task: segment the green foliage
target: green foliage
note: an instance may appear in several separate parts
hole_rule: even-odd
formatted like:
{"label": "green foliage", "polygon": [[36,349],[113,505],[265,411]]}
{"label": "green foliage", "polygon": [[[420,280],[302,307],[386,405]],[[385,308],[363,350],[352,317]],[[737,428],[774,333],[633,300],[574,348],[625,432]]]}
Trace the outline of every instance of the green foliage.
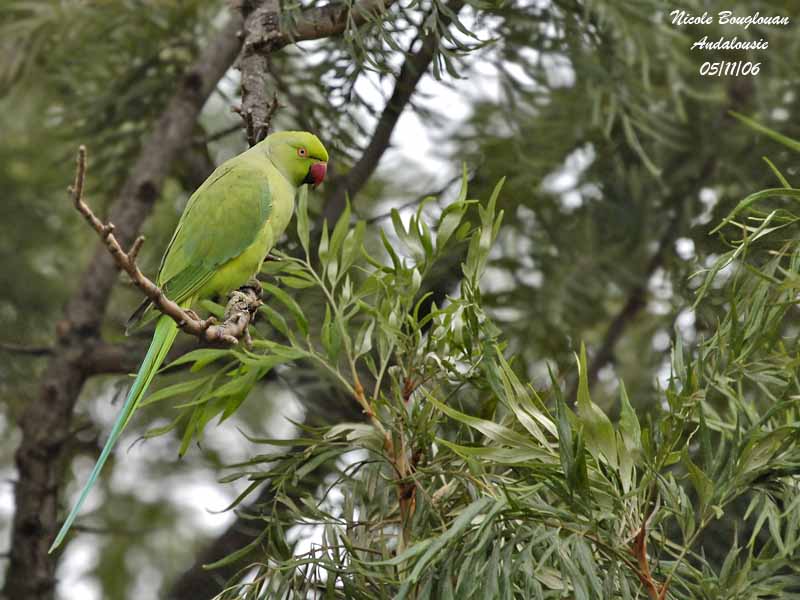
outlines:
{"label": "green foliage", "polygon": [[[732,116],[730,110],[749,115],[793,138],[800,136],[796,119],[798,95],[792,90],[792,65],[782,58],[798,49],[798,40],[785,29],[770,28],[758,31],[777,52],[771,61],[759,52],[741,56],[742,60],[763,61],[765,70],[756,80],[698,77],[701,61],[730,60],[730,55],[688,50],[693,41],[706,34],[711,40],[733,32],[710,26],[680,28],[670,25],[669,8],[661,0],[601,0],[589,2],[508,2],[491,15],[497,42],[481,52],[480,72],[470,72],[481,82],[492,65],[501,97],[476,101],[470,118],[455,133],[454,161],[467,161],[474,171],[473,190],[484,196],[499,175],[508,176],[502,206],[509,214],[490,267],[492,278],[484,291],[485,307],[503,330],[511,350],[533,379],[547,380],[546,356],[558,377],[574,378],[573,354],[582,339],[589,348],[589,362],[622,320],[623,332],[592,394],[604,409],[615,405],[617,379],[623,379],[641,407],[659,402],[653,374],[667,368],[664,349],[675,335],[675,322],[684,319],[678,334],[690,343],[714,330],[713,301],[690,312],[696,290],[689,276],[727,249],[707,231],[751,191],[774,186],[775,178],[763,166],[760,155],[767,151],[774,161],[788,161],[788,150],[755,135]],[[726,10],[748,15],[754,9],[749,2],[686,3],[680,7],[693,14]],[[796,22],[798,6],[769,2],[760,10],[789,11]]]}
{"label": "green foliage", "polygon": [[[685,58],[695,31],[669,28],[660,0],[470,3],[458,15],[486,44],[441,26],[442,2],[408,2],[340,38],[287,49],[272,59],[269,85],[282,92],[275,127],[313,129],[334,147],[338,174],[372,135],[368,123],[380,108],[370,85],[387,92],[404,52],[417,46],[410,29],[435,30],[444,40],[434,74],[470,78],[463,92],[471,115],[458,124],[438,96],[416,95],[412,107],[441,143],[435,150],[469,163],[471,196],[488,199],[498,178],[508,176],[497,205],[507,213],[489,256],[470,253],[469,276],[459,266],[485,229],[476,202],[427,201],[415,215],[397,214],[387,229],[341,222],[325,232],[322,254],[302,208],[297,246],[283,245],[289,255],[264,267],[269,296],[252,349],[189,354],[141,415],[154,434],[172,432],[148,470],[147,480],[181,489],[169,476],[204,468],[191,444],[212,421],[260,431],[283,396],[264,380],[301,378],[326,399],[305,415],[314,425],[331,420],[323,408],[356,402],[354,370],[394,447],[425,450],[409,473],[398,479],[393,456],[372,423],[342,423],[327,429],[305,426],[297,440],[263,440],[252,462],[230,470],[253,491],[267,481],[278,490],[270,523],[255,507],[249,517],[262,536],[224,562],[261,569],[255,585],[231,589],[227,595],[253,595],[270,586],[341,596],[393,596],[415,574],[406,592],[424,597],[489,596],[646,597],[631,550],[645,520],[652,577],[661,584],[687,546],[670,586],[670,597],[775,597],[796,593],[794,450],[796,237],[793,146],[779,143],[798,134],[795,60],[800,41],[793,30],[749,29],[770,39],[769,58],[756,81],[697,77],[697,62]],[[99,208],[115,193],[146,131],[225,9],[223,2],[75,1],[12,1],[0,8],[0,165],[7,219],[2,237],[0,320],[9,341],[46,346],[94,240],[64,199],[76,144],[88,143],[93,157],[91,201]],[[110,534],[88,538],[104,547],[97,573],[105,596],[119,595],[133,576],[141,583],[155,567],[168,578],[191,559],[202,529],[170,501],[123,497],[109,484],[108,509],[89,518]],[[18,410],[34,392],[42,359],[5,352],[0,367],[1,424],[9,479]],[[206,108],[193,149],[219,160],[245,148],[241,136],[204,135],[238,123],[235,70],[223,80]],[[151,274],[193,184],[179,166],[148,224],[142,267]],[[597,350],[638,287],[645,307],[627,322],[605,373],[590,385]],[[352,212],[382,214],[392,195],[363,189]],[[400,485],[414,482],[416,507],[406,537],[401,527]],[[116,297],[103,333],[112,342],[134,298]],[[77,406],[96,419],[108,386],[91,384]],[[752,2],[686,3],[689,12],[720,8],[751,13]],[[707,231],[749,193],[760,188],[715,236]],[[739,112],[781,129],[782,135],[742,127]],[[798,16],[797,7],[770,0],[760,10]],[[696,316],[692,337],[673,327],[686,312]],[[675,253],[675,240],[692,241],[694,253],[689,259]],[[658,336],[676,340],[671,356],[653,343]],[[141,529],[144,522],[154,534],[130,536],[113,531]],[[771,172],[759,161],[763,143],[774,164]],[[130,556],[147,557],[137,575]],[[409,375],[418,386],[403,402]],[[657,279],[671,288],[666,296],[654,290]],[[287,21],[301,5],[283,4]],[[589,356],[574,360],[582,339]],[[405,163],[391,173],[419,172]],[[473,275],[486,268],[481,289]],[[549,185],[567,175],[567,186]]]}
{"label": "green foliage", "polygon": [[[198,380],[156,392],[159,400],[188,393],[186,440],[198,435],[212,417],[232,414],[257,379],[290,360],[311,363],[363,408],[367,421],[304,429],[303,436],[292,440],[248,439],[267,450],[231,468],[225,482],[245,478],[250,484],[234,506],[265,481],[275,494],[264,511],[262,535],[212,569],[235,560],[244,570],[218,598],[394,597],[399,598],[646,598],[666,588],[664,598],[772,598],[798,591],[797,557],[800,550],[800,514],[795,496],[800,467],[797,419],[796,337],[771,343],[794,303],[800,246],[785,230],[800,223],[786,208],[780,214],[748,211],[749,226],[729,219],[744,234],[733,250],[741,267],[727,284],[731,309],[721,315],[716,333],[691,353],[677,342],[661,407],[640,419],[621,385],[617,423],[590,399],[585,348],[578,357],[579,382],[575,413],[567,406],[556,379],[547,391],[525,384],[505,351],[505,343],[483,308],[479,284],[502,218],[497,206],[500,183],[486,203],[468,199],[465,176],[459,196],[430,228],[419,210],[409,216],[393,212],[391,231],[382,234],[386,254],[383,260],[362,251],[363,223],[351,224],[348,209],[331,230],[325,225],[318,249],[310,248],[305,201],[301,200],[297,232],[304,251],[300,257],[282,254],[265,268],[268,280],[270,332],[261,331],[251,348],[196,351],[178,360],[198,372]],[[421,289],[434,264],[459,246],[466,248],[459,293],[426,309]],[[721,565],[705,556],[706,529],[743,501],[749,532],[746,541],[734,532]],[[334,471],[321,488],[297,496],[296,485],[325,464]],[[326,309],[307,315],[291,295],[320,294]],[[206,380],[226,381],[222,386],[198,387]]]}

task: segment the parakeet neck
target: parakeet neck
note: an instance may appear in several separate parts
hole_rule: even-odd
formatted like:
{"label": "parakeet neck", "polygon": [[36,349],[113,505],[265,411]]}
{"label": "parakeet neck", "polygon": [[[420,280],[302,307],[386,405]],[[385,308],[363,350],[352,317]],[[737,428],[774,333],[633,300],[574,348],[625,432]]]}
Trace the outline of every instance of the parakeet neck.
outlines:
{"label": "parakeet neck", "polygon": [[293,189],[298,187],[293,182],[293,178],[282,163],[275,154],[270,138],[268,138],[256,145],[250,150],[258,150],[262,155],[266,157]]}

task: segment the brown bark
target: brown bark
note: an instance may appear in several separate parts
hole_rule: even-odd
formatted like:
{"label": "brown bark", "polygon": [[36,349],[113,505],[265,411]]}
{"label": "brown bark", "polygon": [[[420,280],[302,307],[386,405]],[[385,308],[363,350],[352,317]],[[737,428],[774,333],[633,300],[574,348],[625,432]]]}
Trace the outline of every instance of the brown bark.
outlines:
{"label": "brown bark", "polygon": [[354,6],[350,13],[347,4],[337,4],[304,10],[295,23],[292,31],[281,28],[280,10],[281,2],[277,0],[249,0],[242,3],[242,15],[244,19],[243,34],[244,40],[242,54],[239,61],[241,73],[242,105],[239,111],[246,125],[249,142],[251,146],[260,141],[266,136],[272,114],[277,106],[277,96],[268,89],[267,78],[269,71],[269,54],[291,43],[328,37],[337,35],[345,30],[349,20],[355,27],[363,24],[369,16],[386,11],[395,0],[364,0]]}
{"label": "brown bark", "polygon": [[[58,494],[73,409],[83,384],[88,375],[84,361],[98,334],[117,274],[112,259],[101,244],[82,276],[58,326],[56,343],[42,380],[39,396],[27,406],[20,420],[22,440],[15,456],[18,478],[15,490],[16,511],[13,520],[9,568],[3,593],[10,599],[42,600],[54,598],[55,560],[46,552],[58,528]],[[139,156],[110,210],[111,220],[119,225],[115,232],[121,244],[130,245],[147,217],[174,160],[189,145],[196,120],[206,100],[237,55],[240,43],[236,35],[240,23],[232,19],[217,35],[183,76],[175,93],[143,145]]]}
{"label": "brown bark", "polygon": [[265,138],[268,127],[267,118],[269,104],[272,99],[266,83],[266,78],[269,71],[268,65],[270,52],[278,46],[280,37],[279,20],[280,0],[264,0],[260,2],[244,2],[242,10],[244,21],[244,42],[242,55],[239,60],[241,79],[242,107],[240,113],[246,125],[248,141],[251,147]]}

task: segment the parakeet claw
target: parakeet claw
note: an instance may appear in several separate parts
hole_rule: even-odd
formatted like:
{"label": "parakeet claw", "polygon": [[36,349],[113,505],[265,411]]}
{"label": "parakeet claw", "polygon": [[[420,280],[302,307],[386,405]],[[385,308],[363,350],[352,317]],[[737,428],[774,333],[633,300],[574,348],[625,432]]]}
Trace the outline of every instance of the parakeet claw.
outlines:
{"label": "parakeet claw", "polygon": [[192,319],[198,321],[202,321],[202,320],[196,312],[190,309],[184,309],[184,312]]}

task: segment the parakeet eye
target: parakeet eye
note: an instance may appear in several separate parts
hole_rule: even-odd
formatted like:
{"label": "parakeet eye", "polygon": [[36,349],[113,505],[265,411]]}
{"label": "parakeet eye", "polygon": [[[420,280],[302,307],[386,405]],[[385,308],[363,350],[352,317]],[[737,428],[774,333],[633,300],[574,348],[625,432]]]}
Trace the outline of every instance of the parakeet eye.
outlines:
{"label": "parakeet eye", "polygon": [[297,155],[303,158],[307,157],[308,153],[306,149],[302,147],[301,147],[297,149]]}

